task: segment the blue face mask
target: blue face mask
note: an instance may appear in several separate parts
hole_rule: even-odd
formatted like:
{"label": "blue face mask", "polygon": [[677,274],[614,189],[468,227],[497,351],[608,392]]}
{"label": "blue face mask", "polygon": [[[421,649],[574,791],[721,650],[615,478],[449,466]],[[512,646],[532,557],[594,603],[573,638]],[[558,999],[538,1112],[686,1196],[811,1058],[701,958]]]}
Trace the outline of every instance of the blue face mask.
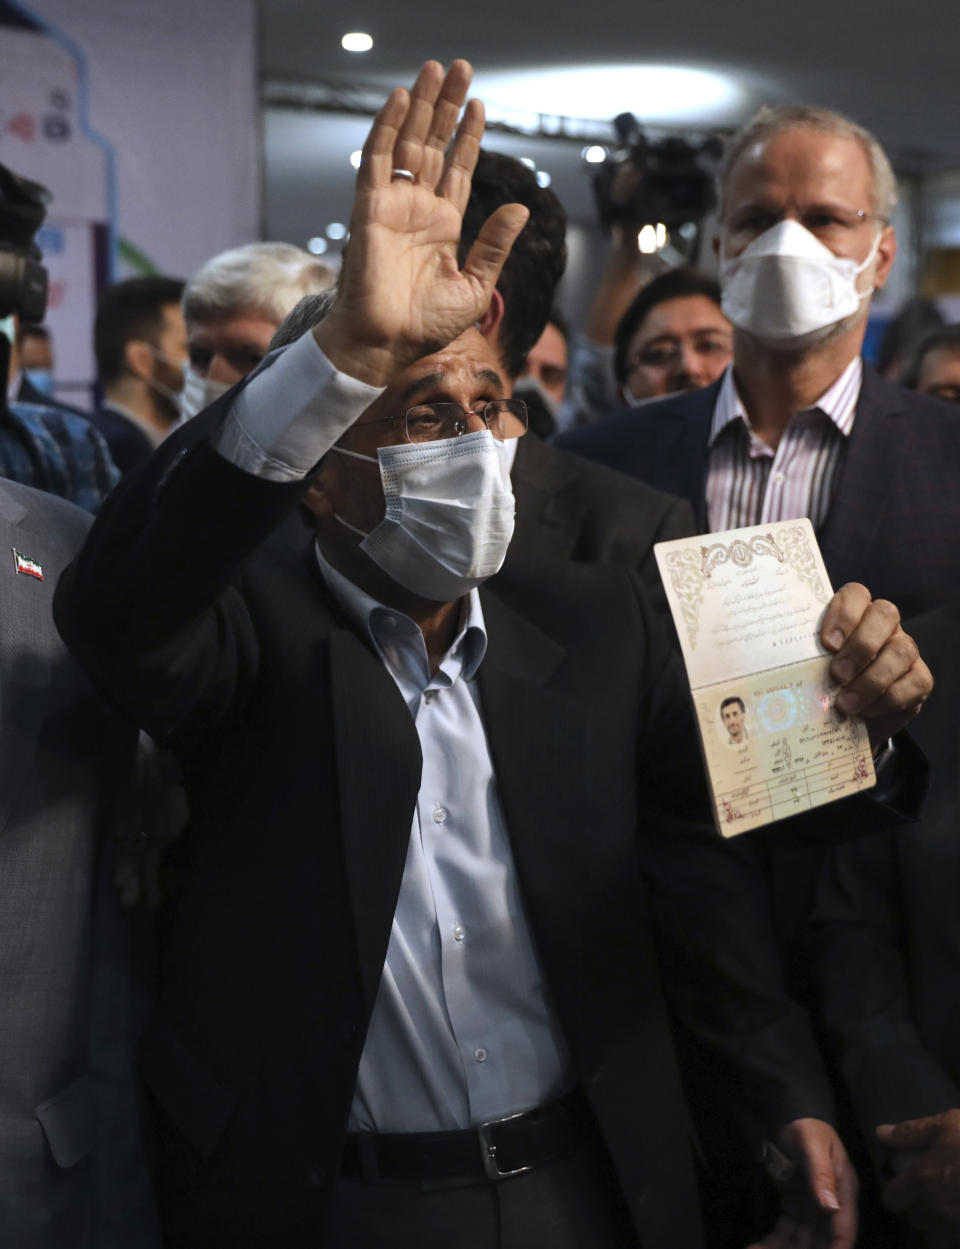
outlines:
{"label": "blue face mask", "polygon": [[52,371],[48,369],[34,369],[24,369],[24,374],[35,390],[47,397],[52,397],[55,390],[55,379]]}

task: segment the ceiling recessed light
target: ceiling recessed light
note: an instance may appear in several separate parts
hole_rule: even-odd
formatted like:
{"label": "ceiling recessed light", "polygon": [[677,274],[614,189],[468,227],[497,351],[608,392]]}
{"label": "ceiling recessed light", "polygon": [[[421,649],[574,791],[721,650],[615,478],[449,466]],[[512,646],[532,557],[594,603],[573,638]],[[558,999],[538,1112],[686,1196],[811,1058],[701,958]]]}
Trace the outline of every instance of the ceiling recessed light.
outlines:
{"label": "ceiling recessed light", "polygon": [[309,239],[306,246],[309,252],[316,255],[322,255],[327,251],[328,245],[327,240],[322,237],[314,237]]}
{"label": "ceiling recessed light", "polygon": [[341,240],[345,238],[347,233],[347,227],[343,224],[339,222],[331,222],[326,226],[325,231],[326,236],[332,240]]}
{"label": "ceiling recessed light", "polygon": [[550,186],[552,179],[550,173],[544,170],[541,170],[536,173],[536,178],[538,185],[542,188],[546,188]]}
{"label": "ceiling recessed light", "polygon": [[689,65],[623,64],[558,66],[547,69],[476,75],[471,90],[492,109],[521,113],[531,110],[540,115],[546,114],[607,122],[619,113],[630,110],[644,123],[688,121],[697,124],[725,124],[736,118],[745,98],[745,85],[727,74]]}
{"label": "ceiling recessed light", "polygon": [[350,52],[361,53],[371,50],[373,46],[373,39],[369,34],[361,32],[352,32],[344,35],[341,40],[341,44],[344,49]]}
{"label": "ceiling recessed light", "polygon": [[362,150],[356,150],[351,153],[349,160],[351,166],[356,170],[360,168],[362,157]]}

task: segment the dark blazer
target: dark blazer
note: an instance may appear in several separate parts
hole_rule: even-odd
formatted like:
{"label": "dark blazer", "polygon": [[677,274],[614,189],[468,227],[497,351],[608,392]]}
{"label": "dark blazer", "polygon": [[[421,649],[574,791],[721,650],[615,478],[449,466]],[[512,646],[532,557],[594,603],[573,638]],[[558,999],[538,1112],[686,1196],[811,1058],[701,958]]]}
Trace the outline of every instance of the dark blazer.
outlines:
{"label": "dark blazer", "polygon": [[87,417],[103,436],[109,446],[111,455],[119,470],[124,473],[148,460],[153,452],[154,444],[143,430],[133,421],[122,413],[103,405]]}
{"label": "dark blazer", "polygon": [[[960,415],[954,406],[891,385],[866,366],[855,421],[829,514],[818,535],[827,569],[835,587],[852,580],[864,582],[875,598],[890,598],[906,617],[953,600],[960,585]],[[562,436],[559,445],[691,500],[699,528],[706,530],[705,491],[708,435],[720,381],[708,387],[613,415],[594,425]]]}
{"label": "dark blazer", "polygon": [[509,558],[569,559],[592,563],[627,565],[636,569],[657,609],[666,611],[665,595],[653,553],[654,543],[692,535],[695,531],[692,509],[686,501],[550,445],[529,434],[519,441],[511,476],[517,507],[517,522]]}
{"label": "dark blazer", "polygon": [[866,1141],[875,1144],[874,1126],[960,1107],[960,810],[960,605],[929,613],[907,624],[934,672],[938,684],[912,731],[931,761],[930,793],[919,825],[876,838],[858,839],[835,851],[822,881],[811,935],[815,972],[825,1018]]}
{"label": "dark blazer", "polygon": [[[317,1235],[326,1193],[336,1177],[356,1071],[388,943],[420,777],[419,742],[407,708],[382,664],[329,600],[309,548],[263,540],[297,504],[301,488],[251,478],[215,454],[194,422],[165,442],[145,470],[123,480],[58,592],[58,623],[99,686],[181,756],[194,823],[175,851],[176,894],[161,920],[158,1014],[143,1038],[140,1060],[157,1109],[165,1219],[177,1245],[299,1246]],[[744,1070],[747,1054],[773,1122],[830,1111],[817,1098],[817,1065],[803,1047],[804,1024],[790,1004],[766,995],[776,958],[763,942],[765,903],[731,883],[753,869],[696,816],[704,805],[687,692],[674,657],[631,572],[567,563],[517,562],[480,592],[490,642],[477,682],[524,901],[567,1044],[599,1123],[642,1242],[696,1248],[701,1242],[683,1101],[657,975],[641,870],[652,880],[674,962],[673,1004],[683,1014],[687,973],[701,985],[689,998]],[[704,896],[723,899],[715,916],[702,906]]]}
{"label": "dark blazer", "polygon": [[[130,760],[136,735],[100,705],[88,680],[69,656],[54,627],[51,606],[57,576],[81,543],[91,518],[68,503],[17,484],[0,482],[0,577],[0,757],[3,781],[0,785],[0,1240],[19,1249],[149,1249],[158,1239],[137,1127],[130,1053],[134,1006],[125,955],[125,933],[111,885],[106,857],[113,794]],[[39,565],[43,579],[16,571],[14,550]]]}

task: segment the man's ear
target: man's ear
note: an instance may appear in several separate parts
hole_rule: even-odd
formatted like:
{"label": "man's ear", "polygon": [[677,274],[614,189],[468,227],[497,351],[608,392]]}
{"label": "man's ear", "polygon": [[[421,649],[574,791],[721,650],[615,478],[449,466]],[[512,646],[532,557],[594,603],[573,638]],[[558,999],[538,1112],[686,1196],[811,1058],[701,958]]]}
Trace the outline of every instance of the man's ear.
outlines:
{"label": "man's ear", "polygon": [[148,346],[145,342],[138,340],[129,340],[124,346],[124,364],[127,372],[140,380],[144,380],[153,375],[153,358]]}
{"label": "man's ear", "polygon": [[503,297],[499,290],[495,288],[492,294],[489,306],[477,324],[478,331],[495,347],[499,337],[500,326],[503,320],[505,307]]}
{"label": "man's ear", "polygon": [[324,465],[312,480],[302,501],[304,506],[318,519],[323,520],[332,518],[334,511],[334,505],[325,485],[326,464]]}
{"label": "man's ear", "polygon": [[875,289],[881,289],[885,284],[888,278],[896,256],[897,245],[895,232],[893,226],[887,225],[881,233],[878,246],[875,272],[873,282]]}

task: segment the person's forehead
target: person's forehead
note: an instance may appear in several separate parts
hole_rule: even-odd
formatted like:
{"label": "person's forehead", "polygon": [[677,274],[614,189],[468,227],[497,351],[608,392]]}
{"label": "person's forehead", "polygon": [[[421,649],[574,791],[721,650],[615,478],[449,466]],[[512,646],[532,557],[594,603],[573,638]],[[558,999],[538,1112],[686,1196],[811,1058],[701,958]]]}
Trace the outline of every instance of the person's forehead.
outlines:
{"label": "person's forehead", "polygon": [[398,407],[411,402],[418,403],[445,398],[453,388],[463,388],[466,392],[461,398],[471,402],[476,388],[506,391],[503,370],[496,355],[486,340],[475,330],[471,329],[440,351],[422,358],[406,368],[360,418],[358,423],[365,423],[387,415],[396,415]]}
{"label": "person's forehead", "polygon": [[730,330],[730,324],[718,305],[707,296],[694,294],[666,300],[655,305],[641,323],[634,335],[633,345],[643,344],[662,336],[680,337],[703,330]]}
{"label": "person's forehead", "polygon": [[247,345],[248,344],[262,345],[269,342],[277,328],[277,323],[256,313],[240,313],[213,320],[193,321],[188,325],[188,333],[191,344],[215,345],[222,347]]}
{"label": "person's forehead", "polygon": [[452,342],[442,350],[420,359],[406,369],[395,385],[400,390],[406,389],[423,379],[434,376],[447,378],[460,377],[468,379],[481,373],[494,371],[502,379],[502,371],[498,358],[489,343],[478,331],[471,329]]}
{"label": "person's forehead", "polygon": [[548,323],[539,339],[530,352],[528,358],[540,362],[561,365],[566,365],[568,354],[567,344],[562,334],[552,323]]}
{"label": "person's forehead", "polygon": [[920,380],[923,385],[941,381],[960,382],[960,343],[956,346],[944,345],[928,350],[922,358],[920,370]]}
{"label": "person's forehead", "polygon": [[809,126],[797,126],[758,140],[748,145],[737,159],[728,176],[724,190],[725,207],[729,211],[744,199],[794,200],[802,206],[814,202],[849,202],[859,208],[868,208],[872,190],[872,172],[867,154],[859,141],[851,137],[823,132]]}

